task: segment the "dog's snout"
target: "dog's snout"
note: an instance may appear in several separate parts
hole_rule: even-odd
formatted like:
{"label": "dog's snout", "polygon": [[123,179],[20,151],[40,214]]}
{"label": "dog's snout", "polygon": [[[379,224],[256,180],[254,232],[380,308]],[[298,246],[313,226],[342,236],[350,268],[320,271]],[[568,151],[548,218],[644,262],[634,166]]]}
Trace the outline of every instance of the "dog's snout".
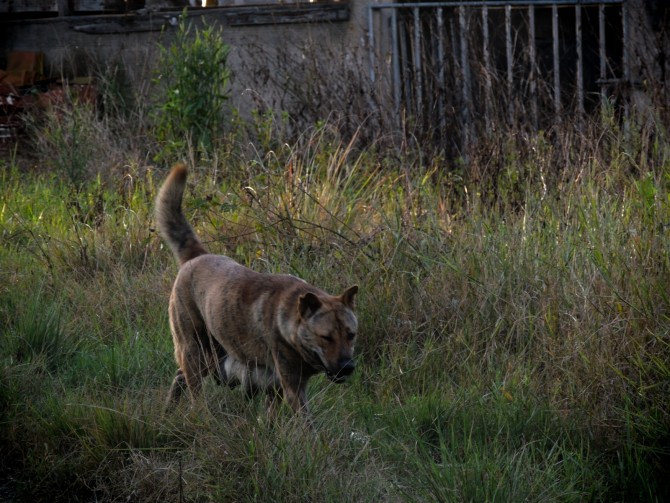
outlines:
{"label": "dog's snout", "polygon": [[354,372],[355,368],[355,364],[354,359],[349,358],[339,360],[339,369],[338,374],[342,376],[348,376]]}
{"label": "dog's snout", "polygon": [[341,383],[346,381],[348,377],[352,374],[355,369],[355,363],[353,359],[349,358],[341,358],[337,363],[337,367],[326,371],[328,378],[332,381],[336,383]]}

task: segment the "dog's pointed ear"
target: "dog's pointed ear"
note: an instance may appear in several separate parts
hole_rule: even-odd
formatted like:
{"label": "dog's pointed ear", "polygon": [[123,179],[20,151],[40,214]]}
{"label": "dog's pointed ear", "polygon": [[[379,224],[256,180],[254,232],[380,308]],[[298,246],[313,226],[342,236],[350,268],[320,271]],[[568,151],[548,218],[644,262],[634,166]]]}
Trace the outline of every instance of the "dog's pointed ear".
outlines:
{"label": "dog's pointed ear", "polygon": [[315,293],[308,292],[300,297],[298,309],[299,309],[300,316],[304,319],[308,318],[315,314],[322,305],[321,301]]}
{"label": "dog's pointed ear", "polygon": [[344,305],[350,308],[353,308],[353,303],[354,297],[358,291],[358,286],[354,285],[345,291],[340,297],[341,300]]}

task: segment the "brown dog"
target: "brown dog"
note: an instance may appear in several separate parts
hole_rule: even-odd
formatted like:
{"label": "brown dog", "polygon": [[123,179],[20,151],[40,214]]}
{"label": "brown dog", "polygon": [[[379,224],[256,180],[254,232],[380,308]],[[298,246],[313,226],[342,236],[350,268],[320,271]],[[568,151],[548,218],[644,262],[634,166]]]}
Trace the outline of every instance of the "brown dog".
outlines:
{"label": "brown dog", "polygon": [[175,405],[185,389],[189,389],[193,398],[198,394],[205,376],[212,373],[219,382],[234,386],[240,384],[250,396],[260,390],[268,391],[268,407],[271,413],[276,409],[277,397],[282,395],[295,412],[306,409],[306,384],[311,376],[324,371],[333,382],[342,383],[355,369],[353,355],[358,321],[353,312],[353,299],[359,287],[353,286],[339,296],[332,296],[294,276],[257,273],[224,256],[208,254],[182,212],[181,205],[187,177],[186,165],[175,165],[156,199],[156,216],[158,228],[181,265],[170,296],[169,316],[178,370],[168,397],[168,406]]}

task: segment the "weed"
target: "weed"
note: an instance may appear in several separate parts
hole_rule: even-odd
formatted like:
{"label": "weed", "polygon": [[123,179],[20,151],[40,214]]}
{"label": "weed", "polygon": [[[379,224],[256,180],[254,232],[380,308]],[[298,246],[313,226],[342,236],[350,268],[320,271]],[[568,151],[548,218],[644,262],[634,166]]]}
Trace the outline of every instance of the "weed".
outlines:
{"label": "weed", "polygon": [[174,43],[170,47],[161,46],[155,82],[161,93],[155,104],[155,136],[161,144],[157,159],[168,160],[183,156],[190,145],[201,155],[207,156],[212,153],[218,138],[222,137],[222,126],[224,118],[224,107],[228,98],[227,89],[230,76],[226,63],[229,51],[228,46],[222,41],[220,29],[204,23],[202,28],[193,28],[187,21],[186,9],[181,17]]}
{"label": "weed", "polygon": [[31,122],[30,135],[34,139],[37,154],[54,168],[58,173],[62,173],[74,186],[78,186],[92,175],[95,169],[94,163],[98,160],[99,139],[107,135],[104,125],[97,120],[95,107],[89,106],[81,106],[66,103],[49,108],[42,117],[38,117]]}

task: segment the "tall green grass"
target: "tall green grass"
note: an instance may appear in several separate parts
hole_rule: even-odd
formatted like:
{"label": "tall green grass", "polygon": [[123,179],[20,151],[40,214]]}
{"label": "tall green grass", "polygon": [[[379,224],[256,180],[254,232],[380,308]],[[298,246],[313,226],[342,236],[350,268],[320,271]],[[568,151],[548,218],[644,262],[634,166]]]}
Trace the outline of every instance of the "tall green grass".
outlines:
{"label": "tall green grass", "polygon": [[123,167],[73,181],[56,166],[36,172],[17,161],[2,164],[0,203],[0,436],[2,483],[15,499],[177,501],[505,501],[664,500],[668,495],[670,285],[670,159],[660,131],[656,143],[628,138],[611,126],[594,126],[597,136],[508,138],[492,147],[498,167],[483,164],[485,150],[467,166],[436,160],[427,165],[417,153],[362,148],[327,124],[306,131],[297,139],[249,158],[230,146],[205,165],[193,166],[184,209],[208,247],[261,271],[294,273],[335,293],[355,282],[362,287],[356,304],[361,326],[358,370],[351,382],[340,387],[316,377],[308,389],[317,432],[311,433],[285,409],[275,423],[268,422],[262,403],[207,382],[202,400],[167,415],[161,410],[174,370],[166,307],[176,266],[154,229],[152,201],[168,167],[139,167],[135,151]]}

